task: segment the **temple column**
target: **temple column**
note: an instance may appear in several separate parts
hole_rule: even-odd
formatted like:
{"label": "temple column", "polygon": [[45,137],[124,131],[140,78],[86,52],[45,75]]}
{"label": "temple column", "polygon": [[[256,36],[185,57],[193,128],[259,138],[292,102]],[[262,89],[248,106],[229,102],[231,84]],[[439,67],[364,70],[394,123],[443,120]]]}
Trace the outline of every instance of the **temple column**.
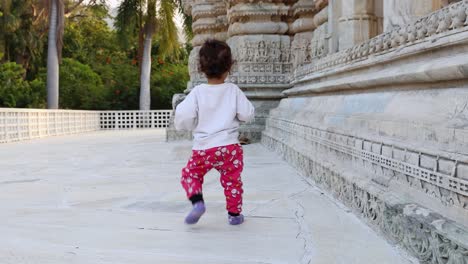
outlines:
{"label": "temple column", "polygon": [[374,13],[376,17],[377,21],[377,34],[375,35],[379,35],[383,33],[384,31],[384,0],[374,0]]}
{"label": "temple column", "polygon": [[313,1],[307,0],[300,0],[292,7],[293,15],[297,18],[290,28],[290,32],[295,35],[292,44],[292,60],[294,68],[310,63],[315,59],[319,58],[328,54],[328,44],[327,40],[328,24],[328,10],[325,8],[328,2],[323,0],[317,0]]}
{"label": "temple column", "polygon": [[188,85],[188,90],[201,83],[206,82],[206,78],[198,69],[199,60],[198,55],[200,48],[207,39],[216,39],[226,41],[227,39],[227,21],[226,14],[227,10],[224,2],[217,0],[194,0],[191,5],[190,11],[193,21],[192,27],[194,35],[192,42],[193,48],[189,57],[189,64],[190,82]]}
{"label": "temple column", "polygon": [[341,16],[341,1],[339,0],[328,0],[328,33],[327,37],[328,41],[328,49],[329,53],[334,53],[339,51],[339,19]]}
{"label": "temple column", "polygon": [[289,78],[292,71],[291,54],[291,38],[287,33],[289,29],[288,17],[292,1],[285,1],[275,0],[271,1],[253,0],[228,0],[228,20],[229,26],[228,33],[229,37],[228,42],[232,49],[236,62],[228,79],[239,86],[256,107],[256,116],[255,123],[244,126],[241,130],[242,134],[255,141],[259,140],[265,124],[265,119],[270,109],[276,107],[282,97],[282,91],[290,86]]}
{"label": "temple column", "polygon": [[419,17],[426,15],[439,8],[436,3],[443,4],[447,1],[421,0],[384,0],[384,31],[389,31],[395,27],[404,25],[415,22]]}
{"label": "temple column", "polygon": [[295,69],[300,66],[311,62],[311,44],[313,36],[313,32],[316,28],[316,25],[314,23],[314,16],[316,12],[315,5],[313,1],[307,0],[299,0],[292,8],[293,16],[298,18],[290,25],[290,33],[294,35],[294,39],[291,45],[292,62]]}
{"label": "temple column", "polygon": [[[339,50],[343,50],[352,47],[365,41],[377,35],[378,33],[378,20],[375,14],[375,5],[374,0],[341,0],[341,11],[342,15],[339,21]],[[409,0],[401,0],[405,2]]]}

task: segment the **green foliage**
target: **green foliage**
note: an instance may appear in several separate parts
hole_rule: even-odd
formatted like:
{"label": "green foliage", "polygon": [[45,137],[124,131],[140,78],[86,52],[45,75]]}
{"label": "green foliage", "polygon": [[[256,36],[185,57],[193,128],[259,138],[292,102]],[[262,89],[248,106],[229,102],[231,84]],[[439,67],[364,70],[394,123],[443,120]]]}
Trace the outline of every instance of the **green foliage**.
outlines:
{"label": "green foliage", "polygon": [[78,17],[69,19],[64,34],[64,38],[63,57],[72,58],[91,66],[97,63],[107,63],[106,61],[102,61],[111,53],[116,52],[120,49],[116,44],[116,38],[115,33],[111,31],[104,19],[107,17],[107,9],[102,6],[95,6],[88,9],[86,13],[83,17]]}
{"label": "green foliage", "polygon": [[21,108],[28,107],[41,107],[45,102],[39,98],[41,98],[40,92],[36,89],[38,84],[34,83],[33,89],[28,82],[23,79],[24,74],[25,76],[25,71],[22,66],[12,62],[8,62],[0,65],[0,107],[17,107]]}
{"label": "green foliage", "polygon": [[171,109],[172,107],[171,103],[173,95],[177,93],[182,93],[186,88],[189,77],[186,64],[171,64],[165,65],[165,63],[160,63],[164,61],[159,61],[153,68],[153,73],[151,77],[151,91],[152,109]]}
{"label": "green foliage", "polygon": [[36,63],[42,55],[44,46],[45,28],[44,23],[37,15],[37,11],[36,7],[38,1],[32,0],[25,0],[21,1],[15,0],[4,0],[0,2],[0,10],[3,14],[0,18],[0,51],[3,55],[0,58],[10,61],[14,61],[21,64],[28,70],[31,63]]}
{"label": "green foliage", "polygon": [[124,48],[128,49],[133,46],[137,42],[139,31],[141,31],[143,26],[143,4],[141,0],[125,0],[119,5],[117,15],[115,19],[115,24],[117,35],[119,42]]}
{"label": "green foliage", "polygon": [[107,102],[103,99],[105,99],[106,92],[100,76],[92,70],[89,66],[72,59],[64,59],[60,68],[60,100],[61,108],[70,109],[99,110],[108,108]]}
{"label": "green foliage", "polygon": [[182,15],[183,19],[183,29],[186,36],[187,40],[191,40],[193,39],[192,22],[193,24],[192,17],[189,15],[187,15],[184,9],[183,2],[182,0],[175,0],[174,3],[175,3],[180,14]]}
{"label": "green foliage", "polygon": [[161,54],[164,58],[169,55],[177,56],[179,51],[178,32],[175,22],[174,18],[176,13],[177,7],[176,3],[172,0],[161,0],[160,6],[157,19],[158,30],[158,34],[156,36],[160,43],[161,49]]}
{"label": "green foliage", "polygon": [[[135,110],[139,108],[139,93],[140,79],[138,61],[138,30],[127,34],[128,46],[120,46],[117,31],[107,26],[108,10],[101,4],[88,5],[76,8],[74,12],[68,15],[64,32],[63,61],[60,67],[60,108],[83,109]],[[36,3],[36,0],[12,0],[4,1],[0,0],[0,10],[3,14],[0,18],[0,58],[6,62],[0,65],[0,107],[23,107],[46,108],[46,71],[45,71],[47,32],[43,28],[47,23],[34,16],[39,14],[31,8],[31,3]],[[156,31],[152,52],[152,69],[151,84],[153,109],[170,109],[173,94],[183,92],[189,79],[187,65],[191,45],[183,46],[173,39],[170,53],[166,45]],[[158,8],[157,23],[165,24],[158,18],[163,17],[161,11],[171,15],[180,6],[165,5],[165,12]],[[76,2],[65,0],[66,7],[73,7]],[[133,0],[138,4],[142,0]],[[134,23],[145,22],[135,20]],[[8,6],[1,5],[8,2]],[[160,30],[161,37],[164,30]]]}
{"label": "green foliage", "polygon": [[[139,107],[139,74],[138,67],[129,63],[125,64],[115,64],[106,66],[105,68],[101,69],[102,75],[108,88],[108,92],[106,100],[110,103],[110,109],[117,110],[137,110]],[[108,73],[104,73],[107,69]]]}

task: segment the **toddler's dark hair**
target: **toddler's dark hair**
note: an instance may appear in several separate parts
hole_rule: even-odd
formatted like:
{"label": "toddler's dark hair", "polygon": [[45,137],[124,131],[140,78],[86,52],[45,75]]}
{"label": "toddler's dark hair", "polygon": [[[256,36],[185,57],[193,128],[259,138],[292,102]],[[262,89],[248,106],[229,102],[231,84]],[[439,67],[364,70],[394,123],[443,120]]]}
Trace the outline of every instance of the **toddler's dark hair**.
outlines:
{"label": "toddler's dark hair", "polygon": [[233,64],[233,61],[230,47],[224,42],[212,39],[206,41],[202,47],[199,52],[200,63],[199,67],[201,72],[205,74],[207,78],[218,78],[222,77],[222,75],[230,70]]}

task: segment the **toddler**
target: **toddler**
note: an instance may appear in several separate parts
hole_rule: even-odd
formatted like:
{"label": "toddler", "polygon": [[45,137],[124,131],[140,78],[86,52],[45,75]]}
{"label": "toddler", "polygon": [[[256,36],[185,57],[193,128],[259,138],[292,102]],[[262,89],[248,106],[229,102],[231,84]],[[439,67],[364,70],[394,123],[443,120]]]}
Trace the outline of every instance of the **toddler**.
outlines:
{"label": "toddler", "polygon": [[202,189],[205,174],[214,168],[221,174],[221,181],[226,199],[226,208],[228,212],[228,222],[232,225],[238,225],[243,223],[244,219],[242,213],[242,197],[243,193],[241,175],[243,168],[243,150],[239,142],[239,122],[248,122],[254,118],[254,108],[240,89],[234,84],[224,82],[227,77],[233,63],[230,47],[226,43],[215,40],[207,40],[199,51],[200,71],[206,75],[209,83],[199,85],[194,88],[182,103],[177,106],[175,114],[175,126],[177,130],[192,130],[194,138],[192,156],[189,160],[186,167],[182,169],[181,183],[186,192],[188,199],[192,202],[193,208],[184,220],[188,224],[195,224],[206,211],[203,198]]}

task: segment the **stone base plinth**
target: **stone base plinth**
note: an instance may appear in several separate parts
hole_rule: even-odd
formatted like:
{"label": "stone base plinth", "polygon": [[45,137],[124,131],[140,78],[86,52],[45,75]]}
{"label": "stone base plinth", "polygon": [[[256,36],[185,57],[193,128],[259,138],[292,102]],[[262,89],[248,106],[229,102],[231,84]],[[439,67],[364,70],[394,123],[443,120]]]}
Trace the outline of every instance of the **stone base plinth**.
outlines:
{"label": "stone base plinth", "polygon": [[166,129],[166,141],[168,142],[184,140],[192,140],[192,133],[188,131],[176,131],[172,124],[171,126]]}
{"label": "stone base plinth", "polygon": [[[278,106],[279,101],[275,100],[265,100],[255,99],[251,101],[254,106],[256,110],[255,118],[251,123],[241,124],[239,131],[240,133],[240,137],[245,137],[250,140],[253,144],[255,142],[260,142],[262,133],[265,128],[265,121],[268,115],[270,110]],[[176,131],[173,124],[173,118],[171,118],[169,127],[166,130],[166,138],[168,142],[172,141],[185,140],[192,140],[192,133],[187,131]]]}
{"label": "stone base plinth", "polygon": [[271,149],[276,151],[306,176],[312,178],[318,185],[327,190],[394,243],[399,244],[423,263],[443,264],[448,263],[468,263],[468,83],[464,69],[468,67],[466,56],[468,32],[461,31],[456,34],[441,33],[436,41],[415,43],[403,48],[393,49],[333,67],[334,59],[354,53],[350,51],[329,57],[311,66],[312,71],[295,82],[295,87],[283,92],[288,98],[282,99],[278,107],[270,111],[261,141]]}
{"label": "stone base plinth", "polygon": [[321,188],[329,192],[337,199],[349,208],[375,230],[386,238],[392,243],[401,246],[423,263],[465,263],[468,259],[468,233],[467,229],[441,215],[419,205],[408,202],[398,194],[385,192],[377,185],[362,179],[362,176],[327,161],[323,158],[311,157],[311,151],[292,146],[284,141],[265,133],[262,139],[264,145],[281,155],[291,164],[302,172],[305,176],[309,177]]}

